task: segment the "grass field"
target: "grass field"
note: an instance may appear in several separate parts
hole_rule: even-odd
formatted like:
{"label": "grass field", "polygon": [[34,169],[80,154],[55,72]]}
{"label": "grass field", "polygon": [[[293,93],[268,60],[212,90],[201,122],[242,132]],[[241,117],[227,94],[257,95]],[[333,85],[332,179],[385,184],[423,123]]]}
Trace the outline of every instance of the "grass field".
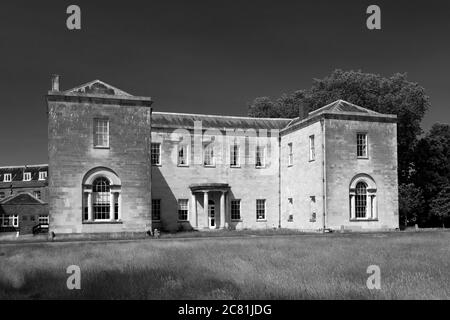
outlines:
{"label": "grass field", "polygon": [[[405,232],[370,234],[278,235],[272,233],[270,237],[250,236],[227,238],[178,239],[98,242],[79,242],[0,245],[0,299],[77,299],[81,298],[94,299],[450,299],[450,232],[435,231],[431,232]],[[81,270],[81,290],[68,290],[66,284],[68,276],[65,269],[70,265],[78,265]],[[381,290],[369,290],[366,285],[368,275],[366,271],[369,265],[379,265],[381,272]]]}

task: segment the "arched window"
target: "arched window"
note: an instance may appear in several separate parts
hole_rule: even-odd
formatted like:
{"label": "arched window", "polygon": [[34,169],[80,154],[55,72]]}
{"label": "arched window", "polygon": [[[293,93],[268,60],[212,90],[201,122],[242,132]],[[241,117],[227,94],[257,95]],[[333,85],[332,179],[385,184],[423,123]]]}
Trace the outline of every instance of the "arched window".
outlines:
{"label": "arched window", "polygon": [[105,168],[95,168],[87,173],[83,181],[83,221],[89,222],[102,221],[118,221],[122,219],[121,214],[121,183],[119,178],[112,170]]}
{"label": "arched window", "polygon": [[350,220],[376,220],[377,218],[376,186],[375,182],[369,175],[363,174],[359,174],[353,178],[350,184],[349,199],[350,197]]}
{"label": "arched window", "polygon": [[110,184],[108,180],[104,177],[99,177],[94,180],[93,185],[93,201],[92,205],[93,205],[94,220],[110,220]]}
{"label": "arched window", "polygon": [[366,183],[362,182],[358,182],[356,186],[355,203],[356,218],[366,218],[367,208],[367,187]]}

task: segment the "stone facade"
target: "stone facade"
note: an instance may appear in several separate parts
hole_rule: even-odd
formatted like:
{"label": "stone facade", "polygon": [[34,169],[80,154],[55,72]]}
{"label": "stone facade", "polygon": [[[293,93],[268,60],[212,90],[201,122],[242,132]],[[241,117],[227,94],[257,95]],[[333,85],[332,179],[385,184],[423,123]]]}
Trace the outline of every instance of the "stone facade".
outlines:
{"label": "stone facade", "polygon": [[[151,226],[151,207],[150,133],[151,98],[130,96],[120,91],[116,94],[100,91],[105,85],[96,90],[95,85],[103,83],[97,81],[65,92],[51,91],[47,94],[48,108],[49,183],[50,199],[49,203],[50,215],[50,230],[56,233],[86,233],[109,232],[136,232],[148,230]],[[84,219],[86,195],[92,191],[92,185],[85,184],[88,174],[105,169],[118,177],[120,182],[110,181],[120,194],[122,216],[118,219],[112,219],[96,222],[91,219]],[[109,145],[105,147],[94,147],[94,119],[105,119],[109,121]]]}
{"label": "stone facade", "polygon": [[[56,233],[139,232],[157,228],[169,231],[195,229],[204,230],[228,228],[239,229],[287,228],[316,231],[325,229],[380,230],[398,228],[398,214],[396,116],[377,113],[340,100],[296,119],[266,119],[156,112],[151,113],[151,98],[137,97],[97,80],[67,91],[60,91],[57,82],[47,96],[48,103],[50,219],[50,229]],[[102,138],[107,137],[106,145],[96,146],[100,130]],[[364,153],[364,157],[357,156],[357,150]]]}

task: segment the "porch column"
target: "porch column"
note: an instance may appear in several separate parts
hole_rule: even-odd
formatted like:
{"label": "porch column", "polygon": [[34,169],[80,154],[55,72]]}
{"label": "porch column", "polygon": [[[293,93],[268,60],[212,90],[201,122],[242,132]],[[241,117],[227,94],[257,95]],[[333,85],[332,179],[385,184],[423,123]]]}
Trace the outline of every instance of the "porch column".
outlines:
{"label": "porch column", "polygon": [[376,195],[372,195],[371,197],[372,203],[372,219],[376,219],[378,218],[377,213],[377,208]]}
{"label": "porch column", "polygon": [[354,194],[350,194],[350,217],[352,220],[356,218],[355,215],[355,196]]}
{"label": "porch column", "polygon": [[220,200],[220,228],[223,229],[225,228],[225,195],[226,191],[222,191],[221,193]]}
{"label": "porch column", "polygon": [[197,206],[195,193],[192,193],[191,195],[191,199],[192,211],[194,220],[193,222],[196,228],[198,228],[198,223]]}
{"label": "porch column", "polygon": [[92,206],[92,194],[91,192],[87,192],[87,199],[88,215],[88,219],[89,221],[93,221]]}
{"label": "porch column", "polygon": [[114,220],[114,218],[115,212],[114,214],[115,204],[114,197],[115,193],[111,192],[110,195],[110,213],[109,220]]}
{"label": "porch column", "polygon": [[208,209],[208,191],[204,191],[204,211],[206,220],[206,224],[205,227],[209,228],[209,224]]}
{"label": "porch column", "polygon": [[118,192],[118,220],[121,220],[122,218],[122,199],[121,192]]}
{"label": "porch column", "polygon": [[372,198],[370,194],[368,194],[366,200],[366,218],[371,219],[372,217]]}

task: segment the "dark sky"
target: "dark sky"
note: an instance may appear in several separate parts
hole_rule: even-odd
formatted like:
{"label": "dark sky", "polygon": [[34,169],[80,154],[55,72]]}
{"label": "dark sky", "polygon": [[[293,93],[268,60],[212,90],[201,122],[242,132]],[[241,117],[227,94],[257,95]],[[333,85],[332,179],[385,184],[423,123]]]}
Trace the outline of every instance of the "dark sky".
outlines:
{"label": "dark sky", "polygon": [[[154,100],[154,110],[159,111],[246,115],[246,104],[259,96],[279,97],[283,93],[310,87],[313,78],[321,78],[332,72],[335,68],[360,70],[388,76],[396,72],[407,72],[409,80],[419,83],[427,89],[432,105],[423,122],[424,129],[428,129],[435,121],[449,123],[450,73],[450,1],[423,1],[321,1],[267,1],[263,0],[219,1],[167,1],[33,1],[5,0],[0,3],[0,84],[1,91],[0,136],[0,165],[47,163],[47,132],[45,94],[50,88],[51,73],[61,74],[61,89],[67,89],[94,79],[100,79],[133,94],[151,96]],[[366,8],[371,4],[380,5],[382,13],[382,31],[369,31],[366,27]],[[80,5],[82,14],[82,31],[69,31],[66,27],[66,8],[71,4]]]}

